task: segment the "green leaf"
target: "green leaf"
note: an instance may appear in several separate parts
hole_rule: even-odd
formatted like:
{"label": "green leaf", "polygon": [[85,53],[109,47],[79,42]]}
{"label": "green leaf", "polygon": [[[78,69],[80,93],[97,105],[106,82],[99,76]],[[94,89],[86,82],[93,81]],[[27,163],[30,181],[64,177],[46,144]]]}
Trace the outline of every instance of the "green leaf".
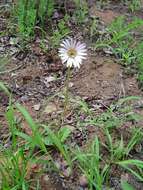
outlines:
{"label": "green leaf", "polygon": [[123,160],[125,161],[116,162],[119,164],[123,166],[130,165],[134,165],[139,167],[143,169],[143,161],[139,160]]}
{"label": "green leaf", "polygon": [[32,136],[33,140],[33,144],[38,145],[36,146],[40,146],[41,149],[46,153],[47,153],[47,150],[43,141],[44,141],[43,138],[40,133],[39,130],[38,126],[37,126],[28,112],[24,107],[19,104],[16,104],[16,108],[21,112],[29,126],[32,130],[33,134]]}
{"label": "green leaf", "polygon": [[121,184],[122,190],[135,190],[132,186],[125,181],[121,181]]}
{"label": "green leaf", "polygon": [[133,169],[129,166],[136,166],[137,168],[137,169],[142,170],[143,168],[143,161],[139,160],[126,160],[118,162],[115,163],[121,166],[127,170],[133,175],[137,177],[140,181],[143,181],[143,179],[142,175],[141,175],[135,171],[135,169]]}
{"label": "green leaf", "polygon": [[136,100],[140,100],[142,98],[138,96],[130,96],[128,97],[127,97],[120,99],[118,103],[122,104],[128,101]]}
{"label": "green leaf", "polygon": [[63,142],[68,138],[71,133],[71,129],[70,129],[67,127],[64,127],[60,128],[60,129],[58,133],[59,138],[61,142]]}
{"label": "green leaf", "polygon": [[47,132],[48,136],[47,138],[49,138],[50,142],[52,142],[61,153],[67,161],[70,166],[71,166],[71,163],[68,152],[66,148],[59,138],[58,135],[53,132],[48,126],[44,125],[42,125]]}
{"label": "green leaf", "polygon": [[3,90],[9,97],[11,95],[6,86],[5,86],[3,82],[0,82],[0,89]]}

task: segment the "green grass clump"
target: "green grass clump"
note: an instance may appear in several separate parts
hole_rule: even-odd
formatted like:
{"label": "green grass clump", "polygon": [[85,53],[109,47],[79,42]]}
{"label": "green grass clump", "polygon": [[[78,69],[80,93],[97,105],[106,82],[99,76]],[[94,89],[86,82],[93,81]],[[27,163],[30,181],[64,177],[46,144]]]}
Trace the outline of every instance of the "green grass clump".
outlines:
{"label": "green grass clump", "polygon": [[132,11],[130,12],[134,12],[141,9],[141,0],[125,0],[125,3],[128,5],[129,9],[130,10]]}
{"label": "green grass clump", "polygon": [[54,10],[54,1],[50,0],[35,0],[37,1],[29,0],[22,0],[18,1],[14,8],[14,16],[16,17],[17,21],[17,29],[20,34],[24,37],[27,37],[34,36],[35,32],[35,27],[39,22],[42,27],[45,22],[46,18],[50,18],[51,17]]}

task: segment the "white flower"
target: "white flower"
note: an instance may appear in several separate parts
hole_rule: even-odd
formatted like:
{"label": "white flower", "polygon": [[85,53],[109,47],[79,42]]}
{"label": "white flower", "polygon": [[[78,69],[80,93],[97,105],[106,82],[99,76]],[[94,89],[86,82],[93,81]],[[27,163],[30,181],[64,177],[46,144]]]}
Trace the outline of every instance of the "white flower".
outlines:
{"label": "white flower", "polygon": [[59,55],[62,61],[62,62],[67,64],[67,67],[73,67],[77,68],[75,67],[80,68],[81,63],[82,65],[82,60],[85,59],[86,59],[87,53],[86,45],[71,38],[67,38],[69,39],[66,39],[62,42],[60,46],[62,46],[59,49]]}

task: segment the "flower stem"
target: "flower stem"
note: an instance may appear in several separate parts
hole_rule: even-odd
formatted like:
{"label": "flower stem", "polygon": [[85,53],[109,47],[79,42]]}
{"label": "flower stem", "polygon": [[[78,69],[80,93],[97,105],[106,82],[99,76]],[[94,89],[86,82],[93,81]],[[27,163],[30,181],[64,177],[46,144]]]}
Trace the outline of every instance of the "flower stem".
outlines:
{"label": "flower stem", "polygon": [[65,116],[66,116],[68,103],[69,103],[69,86],[70,72],[70,67],[68,67],[66,80],[65,87],[65,96],[64,94],[65,98],[64,107],[63,116],[63,120]]}

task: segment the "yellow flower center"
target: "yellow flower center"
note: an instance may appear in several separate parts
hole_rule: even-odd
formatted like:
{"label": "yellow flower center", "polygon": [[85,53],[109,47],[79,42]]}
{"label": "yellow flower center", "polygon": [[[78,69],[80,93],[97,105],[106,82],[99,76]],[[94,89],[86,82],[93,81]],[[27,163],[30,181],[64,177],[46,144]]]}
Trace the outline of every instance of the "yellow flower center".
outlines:
{"label": "yellow flower center", "polygon": [[69,57],[70,57],[74,58],[77,54],[77,51],[75,49],[71,48],[72,49],[69,49],[67,53]]}

